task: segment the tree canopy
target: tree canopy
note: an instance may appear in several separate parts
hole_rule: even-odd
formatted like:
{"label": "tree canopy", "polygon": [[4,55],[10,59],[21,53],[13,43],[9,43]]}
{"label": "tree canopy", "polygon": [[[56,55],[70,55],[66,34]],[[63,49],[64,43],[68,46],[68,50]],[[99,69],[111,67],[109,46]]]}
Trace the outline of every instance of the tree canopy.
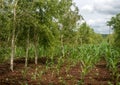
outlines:
{"label": "tree canopy", "polygon": [[110,21],[108,21],[108,26],[111,26],[114,31],[114,45],[120,47],[120,13],[116,15],[117,16],[112,17]]}
{"label": "tree canopy", "polygon": [[35,64],[37,64],[37,60],[40,55],[39,54],[39,49],[42,48],[46,51],[44,52],[47,53],[48,49],[51,48],[52,48],[53,51],[56,47],[59,47],[61,50],[62,55],[64,56],[64,50],[65,52],[64,46],[66,45],[70,45],[72,46],[77,45],[81,44],[79,45],[91,43],[95,43],[96,42],[93,42],[96,37],[101,37],[95,33],[86,23],[81,24],[83,25],[78,25],[78,22],[82,22],[80,21],[84,19],[82,17],[79,13],[78,7],[74,4],[72,0],[0,0],[0,43],[1,49],[3,45],[4,46],[10,50],[9,57],[11,53],[11,69],[13,72],[13,61],[16,56],[16,48],[20,48],[24,49],[25,53],[26,64],[25,64],[27,67],[27,60],[29,56],[29,49],[30,49],[32,45],[34,48]]}

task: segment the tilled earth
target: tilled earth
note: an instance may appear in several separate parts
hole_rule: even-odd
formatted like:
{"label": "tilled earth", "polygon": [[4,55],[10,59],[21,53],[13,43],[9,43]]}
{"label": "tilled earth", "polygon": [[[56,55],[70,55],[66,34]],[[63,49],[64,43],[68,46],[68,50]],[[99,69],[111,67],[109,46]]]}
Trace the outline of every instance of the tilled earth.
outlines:
{"label": "tilled earth", "polygon": [[[81,80],[81,68],[80,70],[81,65],[82,64],[78,63],[75,65],[69,65],[71,64],[66,62],[65,64],[61,65],[60,70],[57,69],[55,64],[50,68],[46,68],[46,63],[45,65],[46,59],[47,58],[41,58],[43,59],[39,59],[39,62],[37,66],[36,64],[35,66],[34,61],[29,60],[29,63],[27,69],[25,69],[24,64],[24,59],[18,59],[14,61],[14,72],[11,72],[9,68],[9,63],[0,64],[0,85],[82,85],[78,82]],[[107,63],[103,60],[100,61],[100,62],[96,64],[94,68],[85,76],[84,81],[84,85],[109,85],[110,81],[113,85],[116,85],[116,83],[112,76],[111,77],[111,72],[107,69],[106,64]]]}

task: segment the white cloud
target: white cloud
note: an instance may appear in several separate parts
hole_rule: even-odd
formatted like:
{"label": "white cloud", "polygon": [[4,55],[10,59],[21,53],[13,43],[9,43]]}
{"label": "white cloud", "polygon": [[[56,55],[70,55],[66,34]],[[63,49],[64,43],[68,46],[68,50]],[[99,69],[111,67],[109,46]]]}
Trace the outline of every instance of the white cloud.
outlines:
{"label": "white cloud", "polygon": [[114,0],[94,0],[95,3],[110,3]]}
{"label": "white cloud", "polygon": [[88,12],[93,12],[94,10],[92,5],[86,5],[82,7],[81,10],[81,11]]}
{"label": "white cloud", "polygon": [[109,14],[113,15],[119,13],[120,11],[120,0],[98,0],[100,1],[96,0],[94,2],[94,7],[97,12],[105,14]]}
{"label": "white cloud", "polygon": [[91,19],[90,20],[89,19],[87,23],[90,25],[91,25],[95,24],[95,20]]}
{"label": "white cloud", "polygon": [[110,18],[118,13],[120,13],[120,0],[73,0],[79,8],[80,12],[79,13],[83,16],[85,20],[95,31],[95,32],[100,33],[104,33],[102,34],[109,33],[108,26],[107,28],[106,23],[109,19],[110,21]]}
{"label": "white cloud", "polygon": [[99,19],[91,19],[87,21],[88,24],[93,26],[97,24],[101,25],[101,24],[105,23],[105,20],[101,18],[97,18]]}

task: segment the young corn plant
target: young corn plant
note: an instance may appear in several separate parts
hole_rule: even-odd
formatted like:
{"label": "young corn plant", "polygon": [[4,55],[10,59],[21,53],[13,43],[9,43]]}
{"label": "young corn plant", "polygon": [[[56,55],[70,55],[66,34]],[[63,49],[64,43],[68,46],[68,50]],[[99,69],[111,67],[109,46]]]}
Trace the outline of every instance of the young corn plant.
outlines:
{"label": "young corn plant", "polygon": [[59,75],[61,67],[64,62],[64,60],[61,56],[59,59],[58,57],[58,62],[56,66],[57,75]]}
{"label": "young corn plant", "polygon": [[111,48],[108,49],[106,54],[108,54],[106,56],[107,66],[112,73],[113,79],[113,81],[114,79],[117,85],[118,83],[118,82],[120,75],[118,68],[119,68],[118,65],[118,64],[120,60],[120,56],[119,52]]}
{"label": "young corn plant", "polygon": [[81,76],[82,81],[84,82],[84,78],[86,74],[90,71],[93,66],[92,59],[90,55],[86,55],[88,56],[86,57],[82,60],[81,61],[81,65],[82,63],[81,67],[82,71]]}
{"label": "young corn plant", "polygon": [[28,69],[29,68],[26,68],[22,70],[21,73],[24,79],[27,77]]}
{"label": "young corn plant", "polygon": [[32,80],[36,80],[39,75],[38,72],[38,68],[36,66],[35,70],[36,71],[32,73],[32,77],[31,78]]}
{"label": "young corn plant", "polygon": [[95,65],[100,59],[100,54],[99,47],[98,47],[94,45],[86,45],[88,46],[84,46],[78,47],[79,52],[79,56],[78,56],[81,63],[81,68],[82,72],[81,75],[81,79],[82,80],[78,81],[78,85],[82,85],[80,84],[84,85],[84,80],[85,76]]}

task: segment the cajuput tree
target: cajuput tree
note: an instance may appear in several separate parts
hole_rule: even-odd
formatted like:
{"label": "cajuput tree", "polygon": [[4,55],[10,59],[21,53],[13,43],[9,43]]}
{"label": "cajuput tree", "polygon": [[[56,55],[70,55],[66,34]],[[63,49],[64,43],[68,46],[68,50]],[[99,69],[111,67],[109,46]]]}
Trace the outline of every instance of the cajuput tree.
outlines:
{"label": "cajuput tree", "polygon": [[[38,54],[38,47],[43,47],[46,52],[51,46],[54,50],[54,45],[58,45],[59,42],[61,42],[61,44],[63,55],[64,57],[64,43],[66,44],[72,41],[71,38],[71,34],[74,34],[76,25],[76,23],[80,18],[79,14],[78,13],[78,9],[72,2],[72,0],[1,0],[0,3],[0,23],[0,30],[0,40],[1,40],[0,44],[1,46],[1,42],[7,45],[11,48],[10,67],[11,71],[13,71],[13,63],[15,56],[15,52],[17,47],[22,47],[25,51],[26,52],[25,57],[25,66],[27,67],[28,64],[29,50],[30,45],[33,45],[35,49],[34,50],[35,60],[35,64],[37,64]],[[74,7],[74,9],[71,8]],[[61,24],[61,28],[60,26]]]}
{"label": "cajuput tree", "polygon": [[[3,27],[2,33],[3,31],[3,30],[7,29],[6,32],[7,33],[8,31],[7,37],[11,42],[11,55],[10,64],[10,68],[13,72],[13,62],[15,54],[15,38],[16,24],[16,18],[17,14],[16,16],[17,5],[18,1],[16,0],[1,0],[1,10],[0,8],[1,12],[1,13],[4,18],[3,20],[2,18],[2,24],[3,22],[2,26],[3,24],[2,29]],[[3,36],[5,34],[4,32]]]}
{"label": "cajuput tree", "polygon": [[9,32],[8,33],[7,35],[8,39],[10,39],[11,47],[11,53],[10,64],[10,68],[12,72],[13,70],[13,62],[15,55],[15,39],[16,35],[15,37],[16,33],[15,35],[16,27],[17,22],[16,24],[17,19],[16,21],[17,13],[16,12],[17,8],[18,0],[4,0],[3,3],[5,4],[1,4],[3,5],[1,6],[5,8],[1,11],[5,13],[6,14],[2,16],[5,17],[7,17],[7,20],[2,22],[7,24],[5,25],[7,26],[4,25],[3,29],[9,29],[5,31],[7,32],[5,33]]}
{"label": "cajuput tree", "polygon": [[24,48],[26,52],[25,62],[25,66],[27,66],[27,62],[29,54],[28,52],[30,44],[34,45],[35,60],[35,64],[37,64],[38,54],[38,47],[41,46],[45,48],[52,46],[53,45],[51,45],[54,40],[52,39],[54,38],[53,33],[50,29],[50,25],[46,25],[49,23],[47,22],[52,23],[52,21],[48,20],[53,17],[51,16],[52,17],[47,16],[51,14],[49,13],[48,15],[47,11],[46,13],[47,9],[45,9],[47,5],[45,1],[19,1],[19,14],[22,15],[18,17],[18,25],[17,29],[19,32],[17,33],[19,33],[17,37],[17,43],[18,41],[17,45],[22,47],[26,47]]}
{"label": "cajuput tree", "polygon": [[71,38],[75,37],[73,36],[76,28],[76,24],[78,20],[80,20],[81,17],[78,13],[79,9],[78,11],[78,7],[76,7],[74,3],[73,4],[72,0],[61,0],[60,3],[59,8],[60,8],[58,12],[59,12],[60,16],[59,14],[58,22],[60,26],[60,30],[59,28],[60,34],[60,38],[61,46],[62,56],[64,57],[65,56],[64,49],[64,45],[69,44],[72,42],[75,42],[71,40],[73,39]]}

